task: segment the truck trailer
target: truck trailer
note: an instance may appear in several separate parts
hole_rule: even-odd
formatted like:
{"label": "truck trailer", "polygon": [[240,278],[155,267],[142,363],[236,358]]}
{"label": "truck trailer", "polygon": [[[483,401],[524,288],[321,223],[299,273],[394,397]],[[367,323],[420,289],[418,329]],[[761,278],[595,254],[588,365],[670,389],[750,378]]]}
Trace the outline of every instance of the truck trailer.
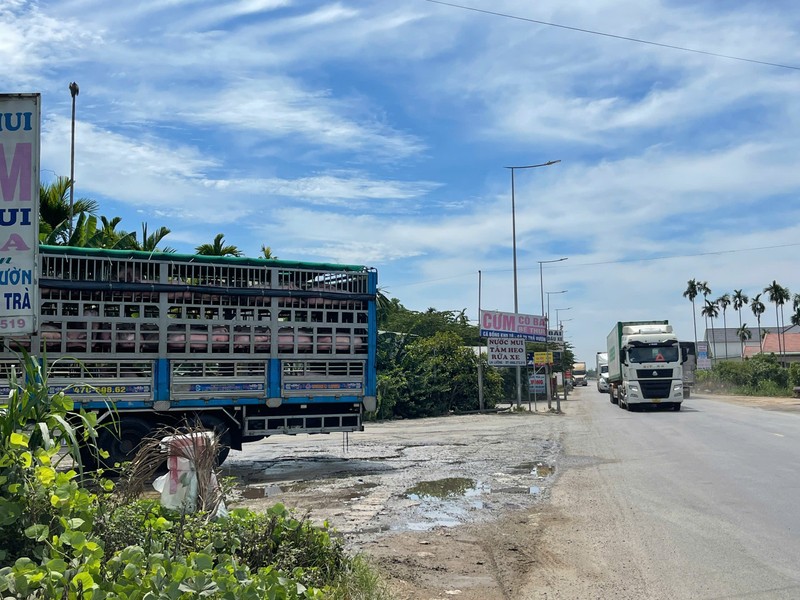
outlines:
{"label": "truck trailer", "polygon": [[99,444],[110,453],[109,464],[128,460],[140,441],[158,427],[198,423],[221,434],[221,445],[240,450],[243,443],[278,434],[350,432],[363,430],[363,413],[376,409],[376,270],[362,266],[297,262],[277,260],[51,246],[42,245],[38,254],[38,299],[37,322],[34,335],[4,337],[0,368],[6,381],[9,370],[20,362],[20,349],[47,359],[50,393],[64,390],[80,408],[98,412],[100,422],[118,421],[118,427],[101,428]]}
{"label": "truck trailer", "polygon": [[600,393],[609,393],[608,370],[608,352],[597,352],[596,357],[597,388]]}
{"label": "truck trailer", "polygon": [[680,411],[684,394],[683,371],[683,358],[679,342],[670,324],[666,320],[660,321],[617,322],[607,337],[609,388],[611,402],[630,411],[637,407],[664,406]]}
{"label": "truck trailer", "polygon": [[579,362],[577,361],[573,363],[572,373],[573,385],[577,387],[578,386],[584,386],[588,385],[587,376],[587,368],[585,362]]}

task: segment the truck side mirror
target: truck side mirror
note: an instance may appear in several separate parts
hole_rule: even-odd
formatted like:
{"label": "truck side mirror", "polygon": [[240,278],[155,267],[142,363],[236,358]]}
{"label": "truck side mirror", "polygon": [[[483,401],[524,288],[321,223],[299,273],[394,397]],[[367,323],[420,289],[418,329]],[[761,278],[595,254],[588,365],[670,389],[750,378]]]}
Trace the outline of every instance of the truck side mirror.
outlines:
{"label": "truck side mirror", "polygon": [[688,358],[688,349],[686,348],[681,348],[681,362],[683,363],[687,362]]}

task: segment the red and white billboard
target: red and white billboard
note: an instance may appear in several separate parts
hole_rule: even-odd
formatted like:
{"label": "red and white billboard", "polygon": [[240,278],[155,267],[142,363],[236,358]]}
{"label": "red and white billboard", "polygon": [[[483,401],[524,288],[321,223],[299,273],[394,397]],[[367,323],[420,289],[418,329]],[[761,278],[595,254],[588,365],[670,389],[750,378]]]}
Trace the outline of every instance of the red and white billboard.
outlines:
{"label": "red and white billboard", "polygon": [[36,328],[37,276],[35,265],[38,252],[39,174],[41,100],[39,94],[0,94],[0,337],[33,332]]}

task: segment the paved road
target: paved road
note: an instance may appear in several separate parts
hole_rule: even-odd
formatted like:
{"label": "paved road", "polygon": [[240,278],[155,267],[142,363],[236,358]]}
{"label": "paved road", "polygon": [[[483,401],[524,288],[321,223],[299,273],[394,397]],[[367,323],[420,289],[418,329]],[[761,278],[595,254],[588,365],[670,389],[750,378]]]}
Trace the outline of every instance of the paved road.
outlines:
{"label": "paved road", "polygon": [[553,490],[553,506],[569,518],[562,525],[549,527],[545,537],[554,554],[550,572],[531,583],[527,597],[540,598],[642,598],[695,598],[800,599],[800,414],[751,408],[699,396],[685,402],[683,412],[626,412],[609,403],[607,395],[583,387],[566,406],[562,477]]}

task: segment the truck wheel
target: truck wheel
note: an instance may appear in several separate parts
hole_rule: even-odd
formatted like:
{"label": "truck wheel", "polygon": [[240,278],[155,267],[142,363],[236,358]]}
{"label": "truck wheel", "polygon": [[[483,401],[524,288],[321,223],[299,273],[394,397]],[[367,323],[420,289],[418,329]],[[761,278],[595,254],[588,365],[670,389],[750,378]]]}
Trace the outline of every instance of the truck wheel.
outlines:
{"label": "truck wheel", "polygon": [[152,425],[147,421],[141,418],[121,416],[119,422],[119,429],[115,426],[110,424],[99,431],[98,436],[98,446],[109,453],[108,459],[102,459],[102,463],[109,468],[114,468],[116,463],[123,463],[131,460],[142,441],[149,436],[152,430]]}
{"label": "truck wheel", "polygon": [[613,404],[618,404],[618,399],[614,397],[614,395],[610,393],[609,394],[610,402]]}
{"label": "truck wheel", "polygon": [[679,401],[678,403],[674,403],[673,408],[674,411],[680,411],[681,409],[681,404]]}

